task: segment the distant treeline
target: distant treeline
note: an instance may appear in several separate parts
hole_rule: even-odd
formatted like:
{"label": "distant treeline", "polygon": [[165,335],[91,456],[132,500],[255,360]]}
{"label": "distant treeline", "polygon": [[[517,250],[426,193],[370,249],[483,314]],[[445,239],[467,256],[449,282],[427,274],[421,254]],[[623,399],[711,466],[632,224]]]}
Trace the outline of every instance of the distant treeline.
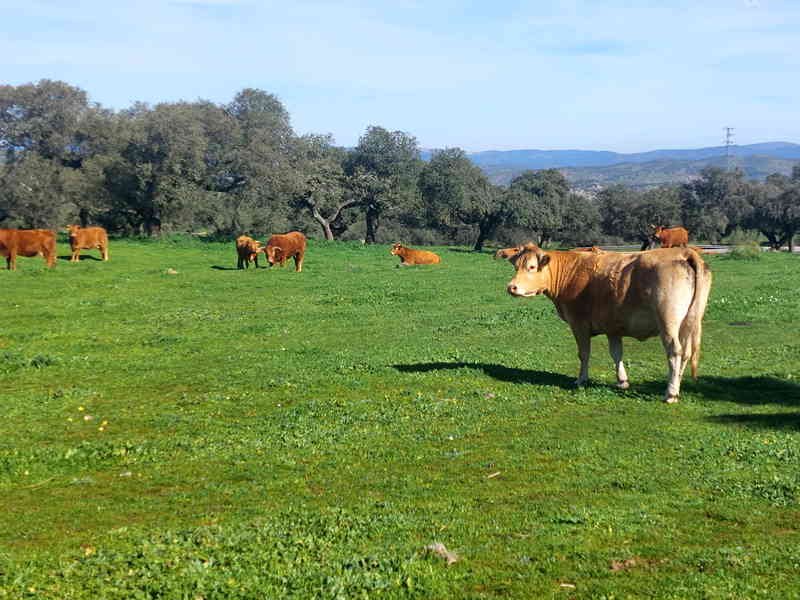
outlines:
{"label": "distant treeline", "polygon": [[641,190],[615,184],[590,195],[573,189],[559,170],[524,171],[505,186],[497,186],[458,147],[439,151],[423,162],[415,136],[370,125],[352,149],[337,147],[330,135],[295,135],[287,109],[273,94],[257,89],[243,89],[227,105],[204,101],[133,105],[124,111],[113,111],[88,101],[87,92],[63,82],[44,80],[35,83],[0,88],[0,227],[61,228],[69,223],[104,226],[111,234],[152,236],[170,232],[201,232],[218,237],[300,230],[310,236],[332,239],[363,239],[368,243],[399,241],[412,244],[441,243],[467,244],[479,249],[488,241],[511,245],[531,239],[541,244],[588,245],[615,241],[648,242],[652,224],[685,225],[694,240],[718,241],[738,228],[760,232],[774,247],[788,244],[800,226],[800,168],[795,167],[790,176],[773,174],[763,182],[747,181],[742,172],[709,167],[690,183]]}

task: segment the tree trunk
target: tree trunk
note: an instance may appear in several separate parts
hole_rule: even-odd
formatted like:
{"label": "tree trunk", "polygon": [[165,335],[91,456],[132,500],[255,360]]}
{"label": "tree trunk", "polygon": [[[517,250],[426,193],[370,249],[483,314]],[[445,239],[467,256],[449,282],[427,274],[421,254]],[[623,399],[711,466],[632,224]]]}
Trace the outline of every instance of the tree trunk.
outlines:
{"label": "tree trunk", "polygon": [[312,209],[312,215],[314,219],[318,222],[322,229],[325,239],[330,241],[335,239],[329,222],[319,213],[314,206]]}
{"label": "tree trunk", "polygon": [[82,207],[79,211],[79,220],[81,228],[85,228],[89,226],[89,222],[90,212],[86,207]]}
{"label": "tree trunk", "polygon": [[376,236],[379,225],[379,211],[371,204],[367,206],[366,217],[366,233],[365,242],[368,244],[376,244]]}
{"label": "tree trunk", "polygon": [[478,237],[475,242],[473,250],[476,252],[482,252],[484,242],[491,236],[496,228],[498,223],[496,219],[486,218],[478,222],[479,232]]}

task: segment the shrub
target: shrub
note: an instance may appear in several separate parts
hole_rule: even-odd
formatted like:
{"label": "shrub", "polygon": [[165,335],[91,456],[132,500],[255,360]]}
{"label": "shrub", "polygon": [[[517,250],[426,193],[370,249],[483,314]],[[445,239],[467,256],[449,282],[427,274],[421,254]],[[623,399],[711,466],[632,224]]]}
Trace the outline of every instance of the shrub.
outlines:
{"label": "shrub", "polygon": [[740,260],[759,260],[762,258],[760,246],[756,241],[752,241],[752,240],[737,244],[732,247],[728,256],[729,259]]}

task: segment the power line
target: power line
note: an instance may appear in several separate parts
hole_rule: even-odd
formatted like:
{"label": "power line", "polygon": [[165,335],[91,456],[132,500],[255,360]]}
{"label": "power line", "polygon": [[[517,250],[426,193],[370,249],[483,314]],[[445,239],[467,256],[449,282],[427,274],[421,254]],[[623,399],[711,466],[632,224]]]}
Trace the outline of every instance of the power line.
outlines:
{"label": "power line", "polygon": [[731,148],[733,144],[734,131],[734,127],[724,127],[725,134],[726,162],[726,166],[728,171],[733,171],[733,156],[731,153]]}

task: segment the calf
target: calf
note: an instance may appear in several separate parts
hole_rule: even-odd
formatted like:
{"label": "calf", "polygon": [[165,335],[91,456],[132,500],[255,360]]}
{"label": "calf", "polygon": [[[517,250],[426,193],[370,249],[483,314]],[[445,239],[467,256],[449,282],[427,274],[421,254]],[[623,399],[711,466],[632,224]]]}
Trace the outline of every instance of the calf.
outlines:
{"label": "calf", "polygon": [[266,246],[262,250],[266,255],[271,266],[277,264],[283,265],[290,258],[294,258],[296,271],[301,273],[307,241],[305,234],[295,231],[284,234],[276,234],[270,237]]}
{"label": "calf", "polygon": [[423,250],[416,250],[405,247],[398,242],[391,248],[390,253],[401,258],[401,266],[432,264],[440,264],[440,257],[436,254],[432,252]]}
{"label": "calf", "polygon": [[93,227],[83,228],[77,225],[68,225],[67,228],[71,250],[71,255],[70,262],[79,262],[80,249],[92,249],[97,248],[100,250],[102,261],[108,261],[108,238],[106,230],[101,227]]}
{"label": "calf", "polygon": [[258,254],[262,249],[259,242],[248,236],[243,235],[236,238],[236,247],[238,260],[237,265],[237,269],[249,268],[251,262],[255,262],[255,267],[258,268]]}
{"label": "calf", "polygon": [[39,229],[26,230],[10,229],[0,229],[0,253],[6,257],[7,266],[8,270],[16,270],[16,256],[30,257],[42,255],[46,262],[46,267],[51,268],[55,266],[56,250],[55,234],[51,230]]}
{"label": "calf", "polygon": [[688,246],[688,232],[684,227],[666,228],[662,226],[654,226],[654,230],[652,238],[654,242],[660,242],[661,248],[684,247]]}
{"label": "calf", "polygon": [[528,244],[511,260],[517,272],[507,287],[508,294],[528,298],[542,293],[553,301],[560,317],[569,324],[578,347],[580,370],[576,384],[581,385],[587,382],[592,336],[603,334],[607,335],[611,355],[615,363],[618,387],[628,388],[628,380],[622,359],[623,355],[622,337],[627,336],[642,340],[659,335],[666,352],[669,370],[665,402],[672,403],[678,400],[681,379],[686,365],[691,361],[692,375],[696,376],[702,333],[702,321],[712,280],[710,271],[698,254],[690,249],[673,248],[632,253],[543,251],[533,244]]}

